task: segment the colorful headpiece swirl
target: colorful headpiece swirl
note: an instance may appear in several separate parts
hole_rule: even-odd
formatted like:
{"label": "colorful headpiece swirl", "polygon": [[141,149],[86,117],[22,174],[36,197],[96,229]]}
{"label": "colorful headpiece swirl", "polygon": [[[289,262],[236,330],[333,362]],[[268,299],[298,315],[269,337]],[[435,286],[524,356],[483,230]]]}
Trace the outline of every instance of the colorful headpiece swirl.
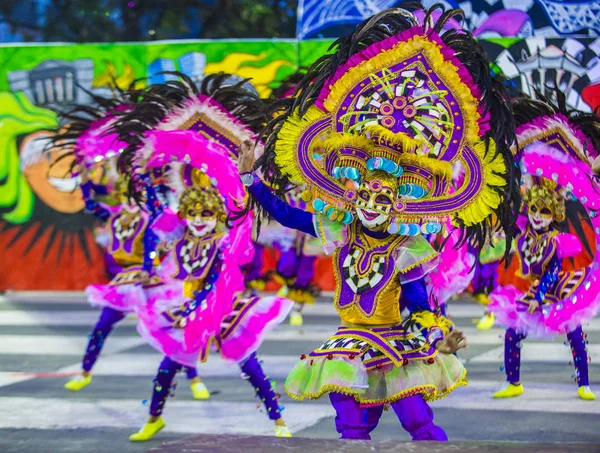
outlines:
{"label": "colorful headpiece swirl", "polygon": [[[409,234],[434,231],[438,222],[450,219],[480,237],[480,224],[491,224],[494,211],[506,229],[514,217],[514,204],[518,204],[512,155],[508,147],[514,142],[514,131],[502,87],[493,81],[485,57],[471,35],[461,30],[446,30],[440,35],[443,26],[457,11],[445,12],[435,25],[431,25],[432,10],[427,11],[423,27],[412,13],[401,8],[383,12],[360,25],[354,33],[338,40],[335,52],[320,59],[300,84],[301,91],[284,119],[272,122],[273,132],[268,140],[266,157],[260,161],[263,173],[308,186],[304,199],[312,202],[315,210],[343,223],[352,223],[358,193],[343,182],[349,179],[358,185],[369,179],[373,172],[384,172],[397,181],[390,217],[396,226],[388,231]],[[458,161],[465,170],[465,182],[451,194],[452,165]]]}

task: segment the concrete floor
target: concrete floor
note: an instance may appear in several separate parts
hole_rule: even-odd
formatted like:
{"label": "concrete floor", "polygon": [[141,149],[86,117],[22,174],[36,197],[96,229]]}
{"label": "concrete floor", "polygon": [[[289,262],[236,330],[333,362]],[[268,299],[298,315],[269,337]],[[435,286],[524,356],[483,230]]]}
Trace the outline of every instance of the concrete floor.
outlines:
{"label": "concrete floor", "polygon": [[[443,427],[452,441],[467,442],[445,446],[402,444],[409,439],[390,410],[384,414],[370,444],[327,442],[336,438],[332,411],[327,398],[311,402],[295,402],[283,395],[284,416],[295,437],[291,441],[272,438],[272,424],[258,408],[251,388],[240,379],[238,367],[227,366],[214,357],[198,369],[213,395],[209,402],[193,401],[184,374],[178,377],[179,385],[176,398],[169,400],[165,412],[166,428],[149,443],[129,444],[127,437],[138,429],[146,418],[153,378],[161,358],[135,334],[135,320],[127,319],[113,332],[94,371],[94,382],[80,393],[65,392],[61,387],[71,374],[77,372],[88,334],[98,315],[80,296],[59,297],[44,295],[29,295],[25,298],[0,297],[0,409],[0,453],[57,452],[122,453],[152,451],[175,453],[186,451],[233,451],[233,444],[243,445],[244,452],[289,450],[340,451],[423,451],[525,451],[600,451],[600,401],[586,402],[577,399],[568,349],[561,337],[552,342],[525,341],[521,376],[527,391],[522,397],[512,400],[492,400],[491,393],[502,386],[502,329],[477,332],[472,323],[481,313],[481,308],[467,300],[458,301],[449,308],[456,324],[467,332],[470,347],[459,355],[469,370],[470,385],[433,404],[437,424]],[[300,355],[317,346],[333,332],[338,320],[329,302],[325,300],[308,309],[304,327],[300,329],[282,326],[270,335],[260,351],[267,372],[281,391],[285,377]],[[585,329],[589,335],[590,373],[593,388],[600,391],[600,366],[595,364],[600,352],[600,321],[594,320]],[[579,443],[550,446],[518,443]]]}

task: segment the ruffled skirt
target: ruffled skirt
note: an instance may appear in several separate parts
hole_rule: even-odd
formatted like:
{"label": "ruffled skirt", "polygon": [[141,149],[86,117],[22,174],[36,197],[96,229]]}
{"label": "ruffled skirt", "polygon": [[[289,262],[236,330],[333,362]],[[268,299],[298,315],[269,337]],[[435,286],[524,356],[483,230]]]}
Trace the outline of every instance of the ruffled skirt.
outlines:
{"label": "ruffled skirt", "polygon": [[361,404],[380,404],[393,403],[403,398],[417,394],[422,394],[426,402],[445,397],[456,388],[467,384],[465,368],[454,355],[441,354],[422,337],[407,332],[401,325],[389,328],[377,328],[371,329],[342,327],[321,346],[306,356],[301,356],[301,361],[293,368],[285,383],[286,392],[294,399],[317,399],[328,392],[336,392],[354,396]]}
{"label": "ruffled skirt", "polygon": [[102,285],[97,284],[88,286],[85,291],[89,302],[92,306],[101,307],[109,307],[115,310],[128,313],[135,311],[137,307],[146,303],[148,297],[165,297],[173,295],[173,288],[165,283],[159,276],[152,276],[148,284],[143,286],[140,282],[143,270],[141,266],[131,266],[114,275],[116,276],[108,284]]}
{"label": "ruffled skirt", "polygon": [[[552,304],[556,304],[557,308],[569,302],[565,301],[586,281],[589,272],[588,268],[576,271],[560,273],[558,282],[546,293],[543,305],[533,314],[526,313],[530,302],[534,300],[538,288],[537,284],[533,284],[527,292],[523,293],[511,285],[501,286],[495,289],[490,295],[490,303],[487,308],[496,316],[496,323],[506,328],[512,328],[518,333],[534,338],[551,338],[555,335],[564,333],[549,326],[546,321],[545,313]],[[573,329],[586,319],[573,318]]]}
{"label": "ruffled skirt", "polygon": [[234,301],[233,310],[221,323],[221,329],[218,335],[213,336],[203,345],[188,347],[185,340],[185,330],[174,326],[185,308],[182,303],[175,303],[164,299],[137,309],[138,323],[138,332],[147,342],[157,350],[180,364],[191,367],[196,366],[198,360],[206,361],[212,346],[216,346],[223,358],[231,362],[240,363],[247,359],[252,353],[257,351],[268,332],[285,320],[293,305],[293,301],[280,297],[257,297],[243,298],[239,297]]}

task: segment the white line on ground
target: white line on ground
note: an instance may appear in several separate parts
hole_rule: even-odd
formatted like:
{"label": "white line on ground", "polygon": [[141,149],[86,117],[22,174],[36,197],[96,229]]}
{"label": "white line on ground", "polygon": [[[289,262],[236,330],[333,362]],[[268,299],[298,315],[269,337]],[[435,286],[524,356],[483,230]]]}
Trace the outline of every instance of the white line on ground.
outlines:
{"label": "white line on ground", "polygon": [[[65,336],[43,335],[0,335],[0,354],[17,355],[65,355],[82,356],[85,350],[88,340],[86,336]],[[103,350],[103,355],[109,355],[144,344],[146,342],[142,338],[131,336],[133,337],[117,337],[109,338]]]}
{"label": "white line on ground", "polygon": [[[94,402],[61,398],[50,398],[0,397],[0,407],[18,407],[19,411],[3,411],[3,415],[0,419],[0,428],[23,429],[34,427],[38,429],[65,429],[88,428],[131,428],[133,432],[140,428],[147,418],[147,406],[143,406],[139,400],[98,400]],[[208,434],[233,434],[274,435],[274,426],[264,413],[260,414],[254,402],[179,401],[173,399],[168,401],[164,416],[167,425],[165,432]],[[292,432],[300,431],[318,423],[324,418],[334,415],[333,410],[329,405],[304,403],[290,403],[285,406],[284,418]],[[160,434],[155,438],[160,439]]]}

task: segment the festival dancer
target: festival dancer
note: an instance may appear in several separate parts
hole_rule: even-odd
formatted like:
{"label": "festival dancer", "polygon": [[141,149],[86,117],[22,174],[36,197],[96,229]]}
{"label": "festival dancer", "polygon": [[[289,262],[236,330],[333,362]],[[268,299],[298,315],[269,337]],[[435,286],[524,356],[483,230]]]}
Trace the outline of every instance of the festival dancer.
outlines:
{"label": "festival dancer", "polygon": [[[81,188],[87,210],[107,224],[108,236],[107,253],[111,256],[107,263],[112,263],[115,274],[108,285],[91,285],[85,290],[91,305],[103,308],[101,314],[90,336],[82,362],[82,372],[65,384],[65,389],[76,392],[81,390],[92,382],[92,370],[108,337],[117,323],[124,319],[128,313],[132,313],[137,305],[145,303],[147,295],[183,300],[181,284],[149,273],[155,258],[153,238],[148,232],[149,215],[128,197],[127,181],[121,177],[114,183],[114,193],[119,205],[109,206],[95,201],[96,186],[88,178],[89,170],[101,163],[113,160],[121,153],[127,144],[118,140],[115,134],[109,134],[108,130],[116,120],[116,115],[128,108],[123,99],[107,99],[95,97],[98,107],[94,108],[87,106],[76,107],[64,116],[69,122],[65,129],[53,139],[55,145],[71,149],[80,170]],[[186,370],[194,398],[201,400],[209,398],[208,390],[192,365]]]}
{"label": "festival dancer", "polygon": [[[497,226],[511,233],[520,199],[510,145],[515,142],[511,116],[502,86],[491,81],[484,53],[469,33],[441,32],[445,22],[459,11],[448,11],[432,24],[432,10],[426,11],[423,23],[405,9],[386,10],[360,24],[354,32],[337,40],[333,53],[320,58],[299,85],[300,90],[291,107],[271,122],[271,133],[256,168],[280,197],[290,181],[308,185],[303,199],[311,201],[316,214],[291,208],[266,187],[252,170],[252,150],[242,153],[239,169],[253,199],[281,224],[320,238],[326,250],[332,252],[337,284],[333,302],[342,319],[342,327],[320,347],[302,358],[287,378],[285,388],[293,399],[315,399],[327,393],[336,411],[336,427],[342,439],[368,439],[388,403],[414,440],[447,440],[445,432],[433,423],[433,413],[427,402],[445,396],[465,383],[466,371],[453,353],[467,344],[462,332],[453,330],[449,321],[430,312],[424,278],[436,265],[437,254],[420,234],[439,233],[447,219],[462,228],[467,238],[479,243]],[[452,163],[458,160],[468,169],[462,189],[450,194]],[[407,308],[412,314],[403,324],[400,309]],[[353,179],[356,189],[348,189],[340,179]],[[319,160],[314,157],[317,148],[322,151]]]}
{"label": "festival dancer", "polygon": [[[181,73],[182,82],[170,82],[171,92],[164,98],[151,97],[148,105],[144,101],[120,122],[121,132],[131,143],[124,156],[124,163],[130,162],[133,175],[141,174],[147,188],[153,184],[147,175],[152,169],[168,167],[166,183],[179,197],[178,216],[168,215],[166,208],[151,228],[165,241],[173,243],[169,257],[175,262],[174,278],[184,282],[186,302],[182,305],[166,299],[158,299],[138,308],[138,331],[153,347],[165,355],[155,379],[148,421],[139,431],[130,436],[130,441],[147,441],[166,425],[162,415],[175,373],[182,367],[192,366],[197,360],[206,361],[212,344],[217,346],[222,359],[239,364],[243,376],[251,383],[274,425],[276,437],[292,437],[282,417],[276,392],[269,378],[264,374],[256,353],[266,333],[286,318],[292,306],[292,301],[279,297],[243,297],[244,279],[240,269],[251,260],[253,252],[251,238],[252,216],[238,222],[227,221],[228,214],[243,205],[246,193],[234,161],[239,143],[247,139],[256,140],[255,132],[242,121],[246,120],[259,131],[266,118],[260,99],[239,84],[231,85],[226,74],[207,76],[198,87]],[[156,109],[164,115],[157,118]],[[139,127],[137,134],[130,127]]]}
{"label": "festival dancer", "polygon": [[566,334],[572,352],[579,398],[593,401],[596,397],[589,385],[586,337],[582,330],[582,323],[594,316],[600,308],[600,285],[595,274],[600,258],[600,249],[596,250],[592,264],[585,268],[568,272],[562,270],[562,259],[577,255],[582,249],[580,239],[570,234],[561,232],[561,225],[565,220],[565,195],[578,200],[588,213],[594,229],[596,242],[600,239],[600,220],[596,213],[600,203],[598,184],[593,177],[592,164],[600,148],[600,116],[567,109],[564,93],[556,90],[554,102],[538,94],[538,99],[518,98],[513,101],[522,172],[529,177],[523,181],[529,185],[525,199],[527,216],[517,235],[515,252],[520,264],[520,276],[531,281],[531,286],[524,294],[511,286],[499,288],[490,295],[490,310],[496,315],[496,322],[506,328],[504,363],[507,381],[506,387],[494,394],[495,398],[519,397],[525,390],[520,380],[520,358],[523,339],[551,337],[557,334]]}

